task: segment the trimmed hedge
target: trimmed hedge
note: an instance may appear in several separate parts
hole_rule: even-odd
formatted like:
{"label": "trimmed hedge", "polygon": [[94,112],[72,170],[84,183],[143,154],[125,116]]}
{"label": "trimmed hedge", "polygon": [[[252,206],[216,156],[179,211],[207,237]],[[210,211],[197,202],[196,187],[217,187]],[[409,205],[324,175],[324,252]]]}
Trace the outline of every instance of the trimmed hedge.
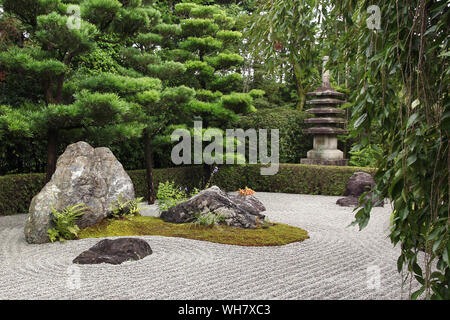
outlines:
{"label": "trimmed hedge", "polygon": [[29,206],[33,196],[37,194],[43,188],[44,184],[45,174],[21,174],[17,175],[12,175],[0,176],[0,215],[8,215],[28,212]]}
{"label": "trimmed hedge", "polygon": [[[191,189],[195,187],[200,188],[203,184],[204,180],[203,169],[202,167],[177,167],[179,168],[157,169],[153,169],[153,175],[155,188],[157,189],[160,182],[173,181],[178,185]],[[145,170],[136,170],[127,172],[132,180],[134,185],[136,196],[147,198],[147,182]]]}
{"label": "trimmed hedge", "polygon": [[[28,212],[32,198],[44,187],[45,174],[22,174],[18,175],[12,175],[0,176],[0,216],[5,215],[9,215]],[[201,167],[177,167],[179,168],[159,169],[154,169],[153,175],[156,188],[160,182],[164,182],[168,180],[174,180],[177,184],[191,188],[196,187],[200,187],[203,182],[203,172]],[[146,179],[145,170],[136,170],[127,172],[132,180],[135,188],[136,197],[146,197],[147,184]]]}
{"label": "trimmed hedge", "polygon": [[292,164],[281,164],[278,173],[272,176],[261,176],[260,171],[261,165],[222,166],[219,171],[214,177],[213,183],[223,189],[229,191],[233,191],[246,186],[256,191],[263,192],[272,192],[302,194],[321,195],[340,196],[344,194],[347,181],[355,172],[361,171],[374,174],[376,170],[371,168],[349,167],[319,166]]}
{"label": "trimmed hedge", "polygon": [[[214,175],[213,183],[223,189],[229,191],[235,191],[246,186],[260,192],[273,192],[303,194],[340,196],[344,193],[346,183],[353,173],[362,171],[374,174],[375,169],[354,167],[313,166],[293,164],[284,164],[280,166],[278,174],[273,176],[260,176],[260,165],[248,165],[220,166],[219,171]],[[0,176],[0,215],[9,215],[28,212],[29,206],[32,199],[44,186],[44,174],[21,174]],[[190,188],[203,186],[206,180],[204,168],[200,166],[193,167],[181,167],[165,169],[154,169],[155,188],[161,182],[173,180],[176,184]],[[137,197],[146,196],[146,183],[145,170],[127,171],[133,182]]]}

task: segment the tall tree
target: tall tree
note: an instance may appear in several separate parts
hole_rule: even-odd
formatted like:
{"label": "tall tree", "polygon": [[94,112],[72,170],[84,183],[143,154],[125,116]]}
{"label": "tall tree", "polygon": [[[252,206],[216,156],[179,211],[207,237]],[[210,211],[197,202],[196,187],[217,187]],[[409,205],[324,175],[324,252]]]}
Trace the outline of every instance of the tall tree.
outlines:
{"label": "tall tree", "polygon": [[[25,45],[12,47],[5,52],[0,53],[0,62],[10,73],[27,74],[38,80],[45,103],[32,107],[36,110],[30,114],[31,127],[36,135],[44,133],[47,139],[47,182],[51,177],[56,167],[59,132],[80,128],[85,128],[97,123],[119,123],[130,117],[126,116],[132,111],[132,104],[120,103],[115,99],[109,100],[104,96],[94,95],[88,96],[81,93],[75,96],[64,97],[64,87],[69,77],[76,71],[72,61],[77,57],[94,49],[98,40],[109,41],[107,35],[112,34],[117,42],[123,42],[151,24],[152,20],[160,18],[157,10],[143,7],[140,1],[97,0],[89,1],[79,1],[79,7],[71,6],[60,0],[3,0],[4,13],[20,20],[24,28],[23,33],[26,37]],[[23,114],[29,114],[29,106],[24,106]],[[90,110],[87,106],[94,108],[99,107],[95,110]],[[100,104],[104,110],[100,110]]]}
{"label": "tall tree", "polygon": [[140,102],[145,106],[146,117],[143,138],[145,146],[145,154],[149,195],[149,201],[153,203],[155,194],[152,173],[152,157],[153,149],[160,144],[170,142],[169,135],[175,126],[193,127],[194,120],[202,120],[204,127],[226,127],[237,120],[237,114],[252,112],[254,109],[250,95],[239,93],[242,88],[242,76],[239,72],[243,59],[240,55],[234,52],[233,44],[241,38],[242,34],[233,29],[234,19],[230,17],[219,6],[205,6],[192,3],[176,3],[172,8],[174,12],[165,10],[161,21],[145,33],[139,34],[130,46],[123,53],[123,64],[147,76],[161,79],[164,87],[159,97],[155,94],[140,97],[149,100]]}
{"label": "tall tree", "polygon": [[257,5],[257,9],[252,15],[252,24],[249,30],[250,34],[251,46],[258,59],[263,59],[268,70],[279,77],[278,81],[282,81],[279,70],[288,65],[294,76],[299,99],[297,109],[302,110],[306,100],[306,94],[316,82],[318,75],[317,66],[320,66],[320,57],[317,42],[319,15],[319,0],[295,0],[291,1],[277,0],[266,1],[260,0]]}
{"label": "tall tree", "polygon": [[[401,254],[398,260],[398,268],[415,278],[423,287],[410,295],[414,299],[422,296],[433,299],[450,299],[450,205],[450,135],[450,101],[449,97],[450,79],[448,23],[450,16],[448,1],[371,1],[376,7],[370,8],[366,1],[354,0],[336,3],[337,12],[352,24],[347,30],[347,37],[355,40],[345,45],[358,53],[356,57],[346,58],[358,62],[358,67],[354,69],[360,81],[354,95],[356,103],[353,111],[354,133],[367,136],[360,142],[364,146],[370,145],[370,135],[365,134],[377,128],[382,146],[377,155],[376,192],[381,198],[390,197],[394,208],[390,236],[392,243],[400,245]],[[355,223],[363,228],[368,224],[372,206],[369,200],[357,213]]]}

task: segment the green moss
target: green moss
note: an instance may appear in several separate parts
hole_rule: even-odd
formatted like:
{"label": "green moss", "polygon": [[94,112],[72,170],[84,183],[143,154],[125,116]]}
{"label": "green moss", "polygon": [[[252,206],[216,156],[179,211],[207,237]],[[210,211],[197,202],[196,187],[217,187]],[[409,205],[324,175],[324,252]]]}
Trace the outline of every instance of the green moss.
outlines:
{"label": "green moss", "polygon": [[89,238],[111,237],[124,236],[139,236],[152,235],[172,237],[178,237],[212,242],[224,244],[244,246],[277,246],[284,245],[295,242],[299,242],[309,238],[308,233],[300,228],[282,224],[275,224],[267,228],[253,229],[248,229],[236,228],[222,225],[213,227],[198,227],[191,223],[185,224],[178,224],[168,223],[159,218],[138,216],[125,220],[106,220],[94,226],[84,229],[79,235],[80,239]]}

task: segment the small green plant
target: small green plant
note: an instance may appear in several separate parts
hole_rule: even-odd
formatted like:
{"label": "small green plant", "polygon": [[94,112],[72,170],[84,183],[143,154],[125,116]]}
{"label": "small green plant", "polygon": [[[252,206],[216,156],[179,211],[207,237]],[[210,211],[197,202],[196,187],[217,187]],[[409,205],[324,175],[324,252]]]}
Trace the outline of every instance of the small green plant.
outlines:
{"label": "small green plant", "polygon": [[190,193],[187,187],[183,188],[174,184],[176,183],[172,181],[167,181],[159,184],[158,189],[157,196],[158,204],[161,210],[161,211],[165,211],[172,207],[173,207],[195,195],[199,193],[199,188],[194,188]]}
{"label": "small green plant", "polygon": [[50,229],[47,231],[50,241],[53,242],[57,240],[63,242],[67,240],[71,240],[76,239],[80,230],[76,223],[77,219],[83,215],[88,208],[83,204],[77,204],[79,205],[70,206],[59,212],[52,206],[53,221],[56,227]]}
{"label": "small green plant", "polygon": [[219,168],[217,167],[215,167],[210,176],[210,177],[205,186],[205,190],[206,189],[210,188],[214,178],[214,176],[219,170]]}
{"label": "small green plant", "polygon": [[115,219],[127,219],[136,216],[140,215],[140,210],[139,206],[142,202],[143,198],[142,197],[126,201],[125,202],[121,193],[116,200],[111,204],[111,217]]}
{"label": "small green plant", "polygon": [[226,217],[220,214],[206,213],[208,214],[194,214],[195,220],[193,221],[193,225],[196,226],[201,226],[212,227],[221,223],[225,223]]}
{"label": "small green plant", "polygon": [[377,155],[379,155],[381,151],[380,147],[377,145],[370,145],[362,149],[358,146],[353,147],[351,151],[349,152],[351,156],[350,159],[350,163],[352,166],[365,167],[374,167],[376,163]]}
{"label": "small green plant", "polygon": [[273,223],[268,219],[270,218],[266,217],[265,218],[263,222],[262,228],[265,229],[269,228],[270,227],[275,226],[275,223]]}

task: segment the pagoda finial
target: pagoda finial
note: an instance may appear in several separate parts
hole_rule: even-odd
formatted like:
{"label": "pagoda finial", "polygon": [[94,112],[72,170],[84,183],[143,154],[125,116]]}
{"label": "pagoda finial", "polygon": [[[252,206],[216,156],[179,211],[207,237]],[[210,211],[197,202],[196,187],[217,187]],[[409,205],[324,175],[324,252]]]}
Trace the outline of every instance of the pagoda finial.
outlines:
{"label": "pagoda finial", "polygon": [[325,88],[331,88],[330,77],[330,71],[326,69],[326,66],[329,60],[329,56],[324,56],[323,58],[323,62],[322,81],[322,87]]}

